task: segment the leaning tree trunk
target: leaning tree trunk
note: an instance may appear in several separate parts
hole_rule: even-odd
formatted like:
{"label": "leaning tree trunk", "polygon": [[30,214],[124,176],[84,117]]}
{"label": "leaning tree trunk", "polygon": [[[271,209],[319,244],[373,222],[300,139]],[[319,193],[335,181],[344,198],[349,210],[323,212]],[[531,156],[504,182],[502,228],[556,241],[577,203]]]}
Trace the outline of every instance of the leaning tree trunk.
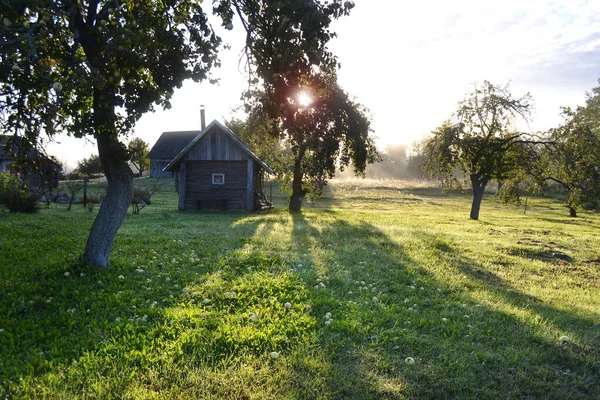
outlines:
{"label": "leaning tree trunk", "polygon": [[471,176],[472,189],[473,193],[473,198],[471,210],[470,214],[470,218],[474,220],[478,220],[479,216],[480,208],[484,193],[485,188],[488,181],[480,178],[476,176]]}
{"label": "leaning tree trunk", "polygon": [[126,215],[133,193],[133,175],[127,163],[127,154],[124,146],[120,143],[115,135],[102,134],[97,136],[99,154],[108,183],[106,195],[102,202],[97,216],[89,234],[83,257],[83,261],[87,264],[106,268],[108,264],[113,241],[120,226]]}
{"label": "leaning tree trunk", "polygon": [[301,210],[302,202],[307,191],[303,188],[303,184],[302,180],[303,176],[302,165],[302,159],[305,153],[306,149],[302,146],[301,146],[296,157],[293,174],[292,187],[292,193],[290,198],[289,207],[289,211],[294,212],[300,212]]}

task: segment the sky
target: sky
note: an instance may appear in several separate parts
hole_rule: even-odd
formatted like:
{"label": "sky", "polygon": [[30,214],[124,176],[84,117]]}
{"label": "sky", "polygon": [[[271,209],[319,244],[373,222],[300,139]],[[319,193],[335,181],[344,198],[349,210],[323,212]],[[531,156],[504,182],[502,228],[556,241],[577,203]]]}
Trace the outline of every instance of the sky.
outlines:
{"label": "sky", "polygon": [[[600,0],[456,0],[452,1],[426,0],[354,0],[355,6],[350,15],[334,22],[332,28],[338,35],[328,46],[340,61],[339,82],[344,89],[370,110],[374,135],[380,148],[392,144],[410,144],[422,138],[450,117],[460,101],[472,89],[474,84],[486,80],[496,84],[509,84],[514,97],[530,92],[534,99],[535,111],[525,129],[535,132],[545,130],[560,123],[560,107],[584,104],[586,91],[598,85],[600,74]],[[140,137],[153,145],[163,131],[200,129],[199,105],[205,105],[207,124],[214,119],[222,121],[232,115],[232,110],[241,104],[240,95],[247,86],[247,78],[239,62],[245,34],[238,23],[231,32],[224,30],[215,18],[212,25],[232,50],[221,52],[222,67],[213,71],[213,76],[221,81],[218,85],[189,82],[175,92],[170,110],[158,110],[142,117],[132,137]],[[47,151],[73,168],[78,160],[97,152],[93,141],[61,137]]]}

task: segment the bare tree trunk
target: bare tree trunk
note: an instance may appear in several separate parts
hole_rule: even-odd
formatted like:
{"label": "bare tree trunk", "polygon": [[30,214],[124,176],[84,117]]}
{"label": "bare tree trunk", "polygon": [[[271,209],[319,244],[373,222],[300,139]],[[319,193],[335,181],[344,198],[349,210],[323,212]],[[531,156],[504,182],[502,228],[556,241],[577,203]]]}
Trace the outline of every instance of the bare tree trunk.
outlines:
{"label": "bare tree trunk", "polygon": [[104,268],[108,266],[113,241],[120,226],[126,215],[133,193],[133,175],[127,163],[125,148],[118,140],[115,135],[102,134],[97,136],[99,154],[108,183],[107,192],[90,232],[83,256],[83,261],[87,264]]}
{"label": "bare tree trunk", "polygon": [[473,195],[472,208],[471,206],[470,218],[474,220],[478,220],[479,216],[480,208],[484,193],[485,188],[488,180],[478,178],[477,176],[471,176],[472,187]]}
{"label": "bare tree trunk", "polygon": [[573,208],[570,204],[569,207],[570,217],[575,218],[577,217],[577,212],[575,208]]}

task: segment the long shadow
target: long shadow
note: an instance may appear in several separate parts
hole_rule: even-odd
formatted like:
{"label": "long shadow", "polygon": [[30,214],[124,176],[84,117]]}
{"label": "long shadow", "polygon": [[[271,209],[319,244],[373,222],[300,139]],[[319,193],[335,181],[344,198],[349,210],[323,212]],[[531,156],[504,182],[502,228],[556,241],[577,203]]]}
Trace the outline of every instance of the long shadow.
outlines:
{"label": "long shadow", "polygon": [[[426,267],[432,262],[449,263],[501,300],[518,308],[532,310],[567,332],[600,332],[598,322],[551,306],[526,295],[463,254],[448,240],[417,231],[414,241],[390,237],[370,223],[341,219],[336,212],[317,211],[292,215],[292,250],[303,255],[302,268],[295,263],[295,271],[310,289],[319,347],[309,350],[326,361],[328,366],[319,369],[290,355],[294,366],[290,381],[298,388],[312,389],[310,380],[326,379],[322,394],[297,390],[296,398],[380,399],[385,398],[593,398],[599,391],[598,350],[590,338],[567,344],[556,343],[541,336],[536,327],[514,316],[477,301],[468,287],[438,280]],[[290,218],[280,212],[261,219],[238,214],[191,215],[175,213],[166,215],[151,215],[126,221],[115,245],[113,264],[107,271],[91,271],[72,263],[66,265],[51,255],[52,264],[41,269],[33,266],[23,252],[10,252],[11,257],[22,255],[25,262],[19,263],[0,250],[0,262],[23,270],[16,275],[5,275],[0,285],[0,310],[8,310],[0,335],[0,371],[6,396],[15,384],[25,385],[70,371],[69,379],[77,381],[77,362],[94,362],[94,355],[104,356],[123,344],[134,353],[126,366],[118,366],[124,376],[105,397],[119,397],[133,382],[140,357],[154,357],[163,351],[155,338],[174,340],[184,332],[170,330],[167,313],[190,297],[182,290],[212,272],[217,279],[229,256]],[[48,220],[42,224],[33,221],[22,228],[1,229],[4,247],[19,245],[28,233],[39,249],[58,255],[70,250],[56,248],[53,236],[64,229]],[[215,343],[200,335],[186,344],[183,365],[192,369],[196,350],[202,356],[209,355],[216,369],[235,358],[236,347],[225,340]],[[255,301],[266,301],[277,288],[251,287]],[[410,257],[415,247],[431,249],[428,259]],[[223,325],[220,320],[209,320],[204,323],[218,331]],[[79,249],[80,242],[63,243],[71,249]],[[237,278],[245,279],[244,265],[239,267]],[[107,366],[98,365],[94,369],[101,375]],[[406,357],[413,357],[415,365],[405,364]],[[281,281],[292,290],[296,282]],[[332,314],[328,325],[327,312]]]}
{"label": "long shadow", "polygon": [[[376,227],[364,222],[333,221],[320,231],[311,227],[311,218],[318,220],[318,214],[294,215],[295,224],[301,224],[307,228],[294,231],[294,240],[304,246],[312,242],[327,250],[326,263],[327,284],[325,289],[314,289],[314,313],[319,322],[320,344],[330,360],[330,366],[327,372],[330,398],[380,399],[385,398],[557,398],[566,396],[572,398],[589,398],[600,392],[598,380],[598,354],[591,342],[565,345],[546,339],[532,326],[515,316],[481,303],[470,295],[468,288],[438,281],[425,267],[427,262],[449,258],[472,279],[486,284],[500,299],[520,308],[530,308],[568,332],[573,332],[571,324],[590,332],[598,331],[598,322],[545,304],[519,292],[472,260],[459,254],[450,243],[438,246],[432,259],[426,261],[413,259],[403,244],[391,239]],[[431,246],[440,240],[422,233],[419,246]],[[332,312],[333,322],[326,326],[323,315]],[[407,356],[416,359],[415,366],[405,363]],[[511,337],[497,336],[497,332],[511,332]]]}
{"label": "long shadow", "polygon": [[[558,309],[531,295],[523,293],[505,280],[487,269],[478,262],[464,255],[448,239],[444,240],[424,232],[417,233],[429,241],[438,243],[435,254],[439,261],[456,267],[478,285],[497,296],[507,303],[519,308],[530,309],[558,327],[564,332],[572,332],[574,327],[580,327],[593,332],[600,332],[600,315],[595,318],[582,317],[575,312]],[[555,257],[542,260],[547,261],[557,259]],[[559,262],[572,259],[559,258]],[[593,343],[587,343],[591,347]]]}
{"label": "long shadow", "polygon": [[[94,354],[106,354],[133,339],[138,343],[131,348],[142,351],[144,346],[157,346],[152,342],[166,321],[165,311],[180,303],[185,296],[184,288],[218,266],[218,262],[245,245],[255,233],[260,221],[256,220],[236,228],[238,221],[246,218],[247,214],[231,214],[193,215],[180,213],[160,214],[140,214],[126,219],[115,240],[110,266],[105,270],[91,269],[78,263],[77,256],[83,247],[88,221],[82,226],[73,225],[81,222],[75,214],[42,213],[37,216],[14,216],[7,218],[12,225],[0,228],[0,263],[3,267],[0,283],[0,312],[3,316],[0,323],[0,395],[8,398],[17,391],[22,394],[47,377],[60,375],[79,362],[94,363]],[[119,397],[134,377],[128,376],[106,397]],[[107,367],[98,366],[98,374]]]}

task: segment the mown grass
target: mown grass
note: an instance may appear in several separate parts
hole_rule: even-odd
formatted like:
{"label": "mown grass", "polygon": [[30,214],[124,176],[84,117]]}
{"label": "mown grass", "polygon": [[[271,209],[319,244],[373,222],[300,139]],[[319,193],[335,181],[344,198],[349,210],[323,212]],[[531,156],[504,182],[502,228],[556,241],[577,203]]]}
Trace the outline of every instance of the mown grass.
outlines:
{"label": "mown grass", "polygon": [[[106,272],[87,268],[77,262],[95,214],[78,207],[69,212],[59,204],[36,215],[19,215],[0,210],[0,391],[10,398],[271,398],[275,399],[486,398],[600,398],[600,338],[600,216],[589,212],[571,220],[562,204],[552,199],[529,199],[527,212],[485,198],[480,221],[467,220],[470,196],[458,193],[448,196],[431,186],[392,182],[335,182],[320,203],[308,206],[302,214],[288,214],[279,194],[274,210],[249,215],[242,213],[177,213],[177,198],[171,186],[141,179],[138,183],[160,188],[139,215],[129,215],[116,238],[111,265]],[[407,356],[415,360],[414,366],[406,363]]]}

